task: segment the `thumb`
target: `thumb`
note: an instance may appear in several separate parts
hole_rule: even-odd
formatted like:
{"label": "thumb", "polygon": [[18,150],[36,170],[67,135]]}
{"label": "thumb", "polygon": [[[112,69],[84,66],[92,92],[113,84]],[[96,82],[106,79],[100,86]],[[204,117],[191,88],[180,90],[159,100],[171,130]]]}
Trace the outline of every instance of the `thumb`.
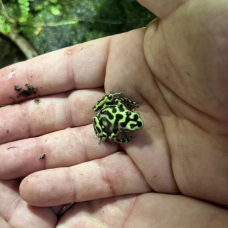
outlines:
{"label": "thumb", "polygon": [[153,13],[160,18],[164,18],[168,16],[169,15],[181,5],[188,1],[186,0],[138,0],[138,2]]}

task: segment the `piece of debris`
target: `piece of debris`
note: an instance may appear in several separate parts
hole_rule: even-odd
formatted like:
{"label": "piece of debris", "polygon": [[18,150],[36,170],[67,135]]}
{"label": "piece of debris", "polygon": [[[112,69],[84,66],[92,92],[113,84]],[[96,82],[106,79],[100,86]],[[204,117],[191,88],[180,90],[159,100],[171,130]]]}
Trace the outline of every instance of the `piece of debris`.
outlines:
{"label": "piece of debris", "polygon": [[21,91],[22,89],[22,88],[16,85],[14,87],[15,91]]}
{"label": "piece of debris", "polygon": [[40,99],[38,98],[33,101],[37,104],[40,104]]}
{"label": "piece of debris", "polygon": [[9,133],[9,130],[6,130],[6,133]]}
{"label": "piece of debris", "polygon": [[40,159],[44,159],[46,156],[46,154],[42,154],[40,158]]}
{"label": "piece of debris", "polygon": [[34,87],[30,84],[26,84],[24,85],[28,88],[27,89],[23,89],[23,88],[17,85],[14,86],[15,91],[20,92],[17,97],[22,97],[20,96],[25,97],[26,97],[30,96],[34,94],[36,94],[36,93],[38,89],[37,87]]}

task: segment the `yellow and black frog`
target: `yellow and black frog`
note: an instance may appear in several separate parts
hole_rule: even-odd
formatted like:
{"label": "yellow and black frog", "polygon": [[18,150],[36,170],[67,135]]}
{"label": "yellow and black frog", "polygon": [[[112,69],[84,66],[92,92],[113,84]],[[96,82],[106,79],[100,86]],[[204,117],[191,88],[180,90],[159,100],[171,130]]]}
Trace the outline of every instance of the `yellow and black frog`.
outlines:
{"label": "yellow and black frog", "polygon": [[[135,137],[134,135],[130,136],[125,135],[128,132],[132,132],[139,129],[143,128],[144,124],[143,120],[140,118],[140,114],[134,111],[127,108],[126,106],[139,106],[139,104],[125,97],[119,97],[123,92],[116,93],[112,93],[110,90],[110,93],[106,95],[93,107],[94,111],[98,112],[96,116],[93,117],[93,124],[95,133],[99,139],[99,143],[108,139],[112,140],[118,143],[122,143],[129,142],[131,138]],[[121,137],[118,135],[121,134]]]}

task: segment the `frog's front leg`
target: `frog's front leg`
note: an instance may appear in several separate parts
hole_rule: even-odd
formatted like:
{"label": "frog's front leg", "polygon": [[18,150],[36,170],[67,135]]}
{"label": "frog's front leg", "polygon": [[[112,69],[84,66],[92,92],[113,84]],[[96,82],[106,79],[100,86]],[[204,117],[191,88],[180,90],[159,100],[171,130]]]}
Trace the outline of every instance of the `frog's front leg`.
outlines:
{"label": "frog's front leg", "polygon": [[118,137],[119,132],[120,133],[124,133],[120,131],[116,132],[118,133],[113,133],[109,136],[109,140],[110,139],[118,143],[121,143],[130,142],[130,139],[134,137],[136,136],[134,135],[128,136],[123,134],[121,138]]}

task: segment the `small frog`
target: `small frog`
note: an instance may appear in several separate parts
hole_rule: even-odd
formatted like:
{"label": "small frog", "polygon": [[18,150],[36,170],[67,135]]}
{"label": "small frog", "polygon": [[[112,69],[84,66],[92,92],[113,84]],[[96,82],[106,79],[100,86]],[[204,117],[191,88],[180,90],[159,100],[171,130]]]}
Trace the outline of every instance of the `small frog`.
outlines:
{"label": "small frog", "polygon": [[[129,109],[125,106],[139,106],[139,104],[127,98],[118,97],[124,92],[114,93],[113,94],[111,90],[110,93],[106,95],[93,107],[94,111],[99,111],[96,116],[93,117],[93,125],[95,133],[99,139],[99,143],[108,139],[110,139],[118,143],[122,143],[129,142],[131,138],[135,137],[134,135],[130,136],[125,135],[128,132],[132,132],[139,129],[143,128],[144,124],[143,120],[141,119],[139,113]],[[121,137],[117,136],[121,133]]]}

